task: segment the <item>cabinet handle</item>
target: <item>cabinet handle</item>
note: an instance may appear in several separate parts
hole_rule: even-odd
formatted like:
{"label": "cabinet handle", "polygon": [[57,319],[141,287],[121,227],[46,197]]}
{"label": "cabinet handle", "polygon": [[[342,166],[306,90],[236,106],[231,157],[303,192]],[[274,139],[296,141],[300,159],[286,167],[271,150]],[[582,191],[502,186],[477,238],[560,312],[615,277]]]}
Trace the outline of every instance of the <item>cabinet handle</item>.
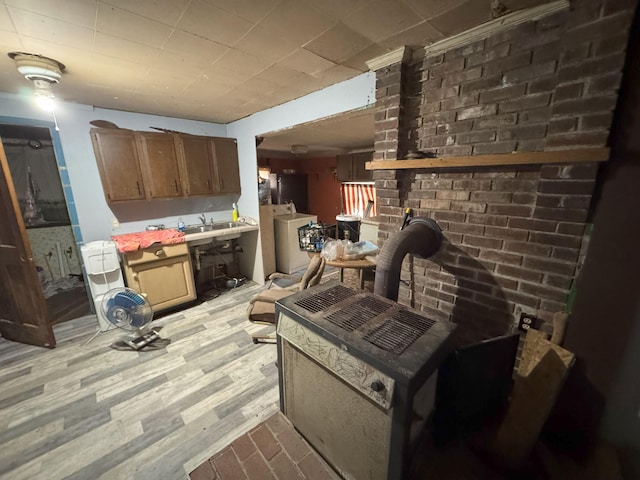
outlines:
{"label": "cabinet handle", "polygon": [[133,280],[136,280],[137,282],[138,278],[138,274],[136,273],[135,272],[132,276]]}
{"label": "cabinet handle", "polygon": [[137,190],[139,195],[141,195],[142,192],[141,191],[140,185],[138,181],[136,181]]}
{"label": "cabinet handle", "polygon": [[208,189],[206,190],[211,191],[211,183],[209,179],[208,178],[206,182],[207,188]]}
{"label": "cabinet handle", "polygon": [[177,179],[174,179],[174,184],[176,193],[178,193],[179,192]]}
{"label": "cabinet handle", "polygon": [[165,254],[163,250],[161,249],[160,249],[155,252],[155,255],[159,257],[164,255]]}

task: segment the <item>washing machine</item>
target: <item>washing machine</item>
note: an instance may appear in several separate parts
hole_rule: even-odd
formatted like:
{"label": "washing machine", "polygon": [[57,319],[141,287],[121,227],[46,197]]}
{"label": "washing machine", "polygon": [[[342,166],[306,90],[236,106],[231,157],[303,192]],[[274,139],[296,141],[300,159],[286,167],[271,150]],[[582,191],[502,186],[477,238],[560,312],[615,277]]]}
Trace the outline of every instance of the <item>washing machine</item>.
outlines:
{"label": "washing machine", "polygon": [[276,255],[276,268],[278,272],[289,274],[302,270],[308,266],[310,259],[306,251],[301,251],[299,247],[298,228],[309,224],[310,222],[317,223],[317,216],[299,213],[292,213],[294,214],[281,215],[274,217],[274,235]]}

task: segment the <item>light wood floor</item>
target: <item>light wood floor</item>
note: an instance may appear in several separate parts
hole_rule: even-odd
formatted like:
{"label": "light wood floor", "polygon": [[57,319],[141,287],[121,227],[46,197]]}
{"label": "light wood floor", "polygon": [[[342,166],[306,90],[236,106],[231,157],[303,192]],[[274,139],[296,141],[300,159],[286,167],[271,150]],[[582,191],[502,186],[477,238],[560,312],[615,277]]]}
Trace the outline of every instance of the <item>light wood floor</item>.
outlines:
{"label": "light wood floor", "polygon": [[90,343],[85,344],[97,329],[97,320],[91,315],[54,326],[58,346],[53,351],[0,340],[0,478],[13,480],[28,479],[186,479],[187,474],[230,442],[277,411],[278,394],[275,345],[253,345],[250,334],[273,331],[272,327],[253,324],[246,320],[245,308],[248,300],[262,287],[248,284],[195,307],[154,321],[163,326],[161,336],[173,340],[167,348],[153,352],[124,352],[111,349],[109,345],[122,335],[122,331],[111,331],[101,334]]}

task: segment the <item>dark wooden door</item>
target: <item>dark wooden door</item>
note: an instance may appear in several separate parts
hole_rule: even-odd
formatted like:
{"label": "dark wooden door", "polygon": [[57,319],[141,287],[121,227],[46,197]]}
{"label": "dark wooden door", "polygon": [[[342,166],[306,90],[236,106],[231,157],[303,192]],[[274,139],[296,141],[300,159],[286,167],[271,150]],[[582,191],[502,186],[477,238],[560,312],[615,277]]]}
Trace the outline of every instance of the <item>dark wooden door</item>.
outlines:
{"label": "dark wooden door", "polygon": [[0,300],[0,333],[4,339],[51,348],[55,347],[55,340],[45,301],[28,241],[26,231],[18,203],[4,150],[0,141],[0,219]]}
{"label": "dark wooden door", "polygon": [[217,137],[212,139],[216,165],[216,170],[219,186],[219,193],[241,193],[238,158],[236,139]]}
{"label": "dark wooden door", "polygon": [[112,202],[136,200],[141,200],[145,199],[144,185],[133,131],[122,129],[91,129],[91,136],[102,183],[107,201]]}
{"label": "dark wooden door", "polygon": [[182,196],[182,188],[180,183],[180,179],[175,144],[172,135],[165,133],[141,132],[136,132],[136,136],[140,149],[140,155],[144,169],[148,198],[172,198]]}
{"label": "dark wooden door", "polygon": [[214,158],[212,154],[209,138],[200,136],[188,135],[175,135],[175,141],[178,146],[179,158],[181,162],[183,171],[181,176],[186,196],[211,195],[214,191],[214,186],[217,185],[217,180],[214,176],[214,167],[213,162]]}

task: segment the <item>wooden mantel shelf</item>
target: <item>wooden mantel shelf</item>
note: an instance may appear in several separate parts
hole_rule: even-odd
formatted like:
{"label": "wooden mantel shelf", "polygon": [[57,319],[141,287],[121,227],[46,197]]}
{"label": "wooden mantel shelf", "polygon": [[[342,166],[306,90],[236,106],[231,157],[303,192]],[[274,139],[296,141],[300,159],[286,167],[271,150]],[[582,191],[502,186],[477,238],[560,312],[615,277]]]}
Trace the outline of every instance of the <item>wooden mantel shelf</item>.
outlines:
{"label": "wooden mantel shelf", "polygon": [[610,148],[593,148],[587,149],[561,150],[537,152],[516,152],[516,153],[438,158],[430,158],[395,160],[373,161],[366,163],[366,170],[415,169],[498,166],[537,164],[603,162],[609,159]]}

